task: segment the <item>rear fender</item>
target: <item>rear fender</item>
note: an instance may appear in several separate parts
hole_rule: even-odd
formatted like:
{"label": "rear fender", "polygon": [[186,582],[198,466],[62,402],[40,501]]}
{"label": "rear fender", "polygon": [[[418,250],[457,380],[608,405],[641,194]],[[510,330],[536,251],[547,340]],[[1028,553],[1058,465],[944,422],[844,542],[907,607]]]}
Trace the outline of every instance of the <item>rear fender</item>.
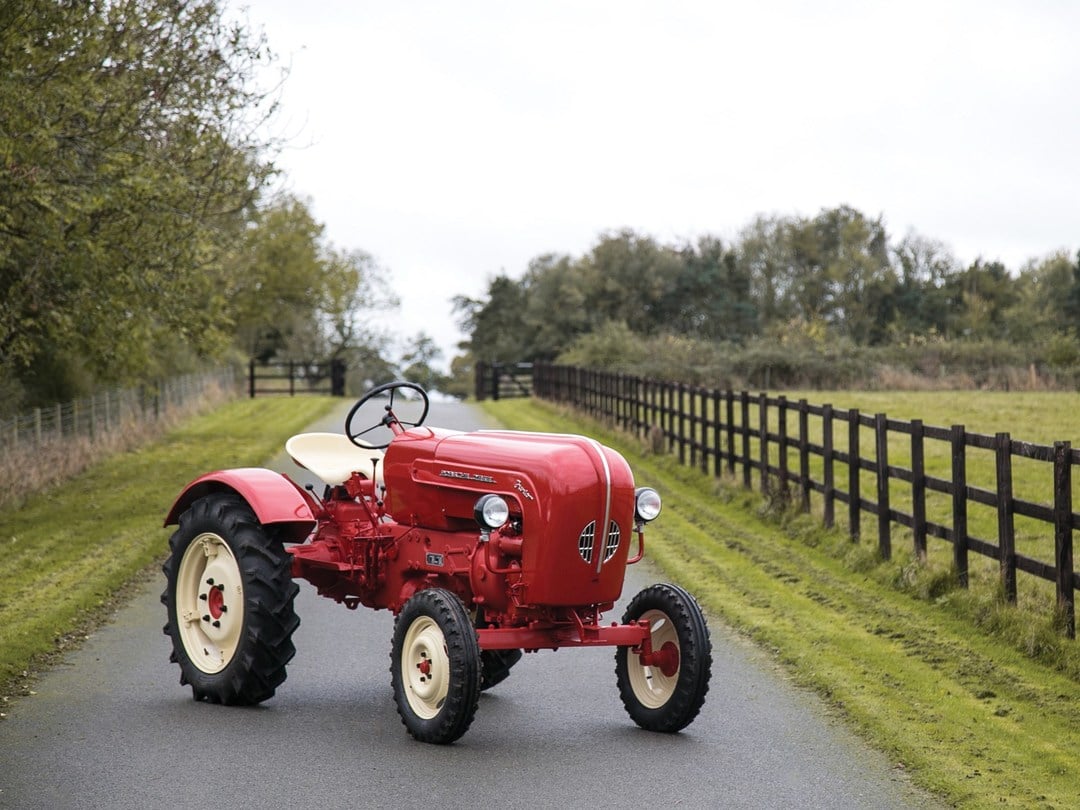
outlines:
{"label": "rear fender", "polygon": [[264,525],[273,525],[281,529],[283,542],[302,542],[316,525],[315,506],[309,495],[285,475],[263,468],[240,468],[213,472],[199,477],[187,485],[168,512],[163,525],[167,526],[178,523],[179,517],[195,501],[209,494],[231,492],[244,499],[254,512],[259,522]]}

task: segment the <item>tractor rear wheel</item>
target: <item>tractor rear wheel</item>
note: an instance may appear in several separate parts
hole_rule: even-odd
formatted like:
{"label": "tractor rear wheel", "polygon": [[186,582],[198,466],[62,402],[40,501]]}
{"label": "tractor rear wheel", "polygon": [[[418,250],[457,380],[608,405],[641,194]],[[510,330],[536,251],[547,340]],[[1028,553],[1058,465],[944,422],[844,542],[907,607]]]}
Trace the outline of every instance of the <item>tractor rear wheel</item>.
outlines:
{"label": "tractor rear wheel", "polygon": [[478,637],[468,614],[458,596],[444,589],[426,589],[415,594],[404,606],[396,618],[391,655],[392,684],[398,712],[409,733],[419,741],[447,745],[460,738],[470,726],[478,706],[481,680],[481,663]]}
{"label": "tractor rear wheel", "polygon": [[689,593],[675,585],[657,584],[643,590],[631,601],[623,618],[624,624],[644,619],[650,623],[652,649],[659,659],[651,665],[643,664],[640,656],[627,646],[616,649],[616,676],[621,698],[630,717],[642,728],[653,731],[672,733],[685,728],[699,713],[708,690],[711,671],[711,643],[704,617],[697,603]]}
{"label": "tractor rear wheel", "polygon": [[230,705],[252,705],[270,698],[286,677],[286,665],[296,652],[290,637],[300,623],[293,606],[298,587],[291,579],[291,556],[286,553],[281,542],[269,536],[245,501],[234,494],[218,493],[199,498],[179,517],[179,526],[170,539],[170,555],[162,567],[168,584],[160,599],[167,609],[167,623],[162,630],[173,639],[171,660],[181,666],[180,684],[191,685],[195,699]]}
{"label": "tractor rear wheel", "polygon": [[505,650],[482,650],[481,655],[482,668],[481,691],[485,691],[504,681],[509,676],[511,668],[521,660],[524,652],[520,649],[509,649]]}

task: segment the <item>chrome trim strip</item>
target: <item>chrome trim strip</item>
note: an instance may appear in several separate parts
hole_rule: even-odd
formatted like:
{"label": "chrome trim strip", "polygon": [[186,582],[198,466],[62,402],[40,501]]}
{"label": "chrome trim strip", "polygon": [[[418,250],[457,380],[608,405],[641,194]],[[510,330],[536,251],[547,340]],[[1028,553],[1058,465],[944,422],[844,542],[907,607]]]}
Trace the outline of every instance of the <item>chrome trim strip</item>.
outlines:
{"label": "chrome trim strip", "polygon": [[[606,549],[610,527],[610,520],[612,493],[612,484],[610,467],[602,446],[597,440],[582,436],[590,443],[599,455],[603,467],[605,495],[604,517],[600,532],[596,532],[601,541],[602,548]],[[597,555],[598,561],[596,573],[600,574],[604,559],[604,552]]]}

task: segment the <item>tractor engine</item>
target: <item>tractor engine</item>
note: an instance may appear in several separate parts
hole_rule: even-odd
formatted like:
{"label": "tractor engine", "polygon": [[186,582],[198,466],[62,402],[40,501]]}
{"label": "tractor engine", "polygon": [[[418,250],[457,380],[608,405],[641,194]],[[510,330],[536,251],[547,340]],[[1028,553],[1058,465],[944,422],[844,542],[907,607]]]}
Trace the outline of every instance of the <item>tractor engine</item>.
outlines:
{"label": "tractor engine", "polygon": [[295,575],[309,579],[322,594],[343,602],[396,610],[419,589],[436,585],[458,593],[466,604],[480,609],[487,622],[514,625],[566,615],[562,607],[611,605],[620,595],[634,529],[635,490],[631,471],[620,454],[581,436],[527,434],[504,431],[462,433],[419,427],[398,435],[382,459],[383,487],[357,472],[323,499],[314,541],[292,548]]}

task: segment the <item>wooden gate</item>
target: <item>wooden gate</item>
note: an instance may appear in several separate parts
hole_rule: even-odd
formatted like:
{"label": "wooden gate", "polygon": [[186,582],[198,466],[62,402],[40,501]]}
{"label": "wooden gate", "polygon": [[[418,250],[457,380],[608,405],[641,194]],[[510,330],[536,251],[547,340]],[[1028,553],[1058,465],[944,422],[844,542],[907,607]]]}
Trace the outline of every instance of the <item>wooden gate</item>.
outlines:
{"label": "wooden gate", "polygon": [[334,396],[344,396],[346,364],[341,358],[325,361],[293,361],[260,363],[253,359],[249,362],[249,393],[252,398],[262,395],[328,394]]}

